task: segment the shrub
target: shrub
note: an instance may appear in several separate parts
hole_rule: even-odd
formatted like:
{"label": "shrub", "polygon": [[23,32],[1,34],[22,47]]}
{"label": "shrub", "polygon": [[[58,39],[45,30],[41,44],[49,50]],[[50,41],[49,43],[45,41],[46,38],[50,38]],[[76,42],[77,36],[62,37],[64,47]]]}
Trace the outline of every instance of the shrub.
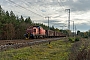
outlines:
{"label": "shrub", "polygon": [[79,41],[80,39],[81,38],[77,37],[76,36],[75,41]]}
{"label": "shrub", "polygon": [[71,42],[79,41],[81,39],[78,37],[71,37],[67,39]]}
{"label": "shrub", "polygon": [[88,36],[84,36],[84,38],[88,38]]}
{"label": "shrub", "polygon": [[74,42],[75,40],[75,39],[71,37],[69,38],[68,38],[70,42]]}

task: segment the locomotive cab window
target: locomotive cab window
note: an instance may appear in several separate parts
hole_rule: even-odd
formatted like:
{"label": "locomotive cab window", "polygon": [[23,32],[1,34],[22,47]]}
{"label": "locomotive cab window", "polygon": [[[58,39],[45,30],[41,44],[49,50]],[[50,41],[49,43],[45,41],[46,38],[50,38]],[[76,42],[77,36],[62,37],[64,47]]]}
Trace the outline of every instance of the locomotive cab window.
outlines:
{"label": "locomotive cab window", "polygon": [[34,32],[36,32],[36,29],[34,29]]}

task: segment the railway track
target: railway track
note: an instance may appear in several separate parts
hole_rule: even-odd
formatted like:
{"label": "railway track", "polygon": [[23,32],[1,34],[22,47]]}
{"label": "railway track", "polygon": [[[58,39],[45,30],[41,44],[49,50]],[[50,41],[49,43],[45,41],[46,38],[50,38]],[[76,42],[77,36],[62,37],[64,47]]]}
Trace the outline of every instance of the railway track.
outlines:
{"label": "railway track", "polygon": [[29,46],[30,46],[43,43],[48,42],[59,40],[62,38],[50,38],[48,39],[38,39],[26,40],[0,40],[0,51],[5,51],[11,48],[17,49],[18,48]]}

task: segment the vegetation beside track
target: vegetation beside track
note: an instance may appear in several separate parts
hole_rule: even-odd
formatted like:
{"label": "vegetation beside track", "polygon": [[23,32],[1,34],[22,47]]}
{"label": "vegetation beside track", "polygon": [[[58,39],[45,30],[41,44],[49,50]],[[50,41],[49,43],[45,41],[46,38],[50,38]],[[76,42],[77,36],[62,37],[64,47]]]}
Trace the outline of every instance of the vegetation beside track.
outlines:
{"label": "vegetation beside track", "polygon": [[69,39],[65,39],[67,38],[64,39],[55,41],[49,42],[43,44],[35,45],[23,48],[15,49],[12,48],[6,51],[4,51],[0,52],[0,60],[90,60],[90,43],[89,39],[83,39],[85,38],[82,39],[81,37],[80,41],[72,42],[71,43],[71,39],[69,42]]}
{"label": "vegetation beside track", "polygon": [[0,60],[68,60],[69,56],[68,58],[70,52],[69,48],[71,47],[72,43],[62,40],[57,40],[59,41],[54,41],[49,44],[49,43],[42,44],[38,45],[31,46],[23,48],[15,49],[11,49],[7,51],[0,52]]}
{"label": "vegetation beside track", "polygon": [[90,39],[89,41],[90,37],[89,39],[85,38],[81,38],[80,41],[76,42],[75,41],[70,50],[69,59],[70,60],[90,60]]}

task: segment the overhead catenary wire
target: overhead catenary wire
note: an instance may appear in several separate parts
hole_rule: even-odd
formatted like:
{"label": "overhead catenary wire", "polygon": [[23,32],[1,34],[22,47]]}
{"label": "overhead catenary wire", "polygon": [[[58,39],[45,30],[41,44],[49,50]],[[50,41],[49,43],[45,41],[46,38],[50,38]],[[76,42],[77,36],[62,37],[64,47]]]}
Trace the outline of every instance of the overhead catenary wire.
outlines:
{"label": "overhead catenary wire", "polygon": [[[11,0],[8,1],[18,6],[31,12],[41,17],[45,18],[45,17],[32,11],[25,7],[20,5],[21,4],[18,4]],[[30,5],[28,4],[27,4],[28,6]],[[29,2],[24,2],[27,3]],[[26,5],[26,4],[25,3],[25,5]]]}
{"label": "overhead catenary wire", "polygon": [[16,3],[14,1],[8,0],[9,1],[14,4],[15,4],[20,7],[29,11],[39,16],[44,18],[45,17],[32,11]]}
{"label": "overhead catenary wire", "polygon": [[[31,7],[26,0],[25,2],[21,0],[21,2],[22,2],[29,7]],[[33,9],[34,9],[34,8],[33,7]],[[36,11],[37,11],[37,10],[36,9]]]}
{"label": "overhead catenary wire", "polygon": [[[22,0],[21,1],[27,5],[29,7],[31,6],[29,5],[30,3],[26,1],[25,2]],[[40,11],[39,7],[38,9],[36,9],[37,7],[35,9],[33,8],[35,11],[39,10]],[[44,13],[43,15],[45,16]],[[29,3],[29,4],[28,5],[28,3]]]}
{"label": "overhead catenary wire", "polygon": [[[30,6],[31,4],[29,2],[25,1],[25,2],[22,0],[20,1],[24,3],[29,7],[32,7]],[[31,8],[38,12],[37,10],[41,11],[40,10],[40,9],[36,7],[31,6],[33,7]],[[45,16],[44,13],[43,15]],[[29,6],[29,4],[30,4],[30,5]]]}
{"label": "overhead catenary wire", "polygon": [[63,4],[62,0],[60,0],[61,3],[64,9],[64,2]]}
{"label": "overhead catenary wire", "polygon": [[57,1],[59,5],[62,9],[64,11],[65,10],[61,4],[60,2],[62,1],[59,2],[58,0]]}
{"label": "overhead catenary wire", "polygon": [[[61,0],[56,0],[62,10],[60,11],[63,12],[65,11],[64,5]],[[51,18],[56,18],[60,17],[61,18],[60,16],[62,15],[57,15],[59,16],[53,17]]]}

